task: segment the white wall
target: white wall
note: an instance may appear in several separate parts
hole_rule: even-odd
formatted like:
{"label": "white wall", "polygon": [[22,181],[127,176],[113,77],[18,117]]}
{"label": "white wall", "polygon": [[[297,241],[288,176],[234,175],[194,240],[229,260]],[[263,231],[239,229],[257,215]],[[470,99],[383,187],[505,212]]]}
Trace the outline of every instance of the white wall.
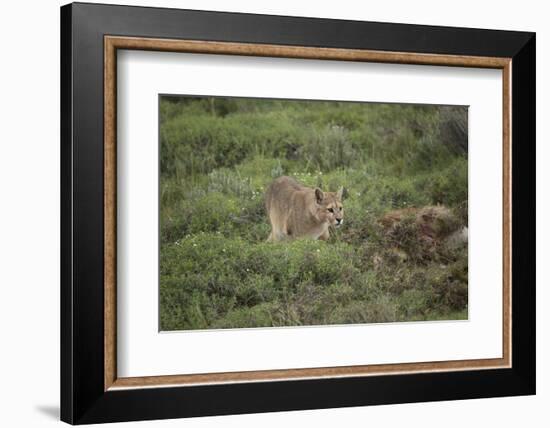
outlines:
{"label": "white wall", "polygon": [[[0,8],[1,53],[0,82],[0,185],[2,201],[0,215],[0,323],[3,339],[0,343],[0,396],[2,426],[40,427],[58,424],[59,370],[59,102],[59,7],[63,2],[56,0],[4,2]],[[538,167],[537,241],[538,287],[538,396],[326,410],[150,422],[141,426],[233,427],[326,426],[358,426],[460,427],[488,424],[501,427],[532,426],[547,426],[550,419],[545,405],[550,404],[550,370],[547,363],[549,355],[549,315],[543,312],[543,304],[550,295],[544,287],[550,280],[549,226],[543,221],[550,216],[550,204],[547,185],[550,181],[550,169],[546,165],[550,159],[549,137],[548,114],[549,81],[543,77],[549,75],[550,28],[544,2],[532,0],[516,1],[410,1],[363,2],[355,0],[321,1],[274,0],[270,1],[220,0],[150,0],[124,2],[128,4],[318,17],[537,31],[538,79],[537,114]]]}

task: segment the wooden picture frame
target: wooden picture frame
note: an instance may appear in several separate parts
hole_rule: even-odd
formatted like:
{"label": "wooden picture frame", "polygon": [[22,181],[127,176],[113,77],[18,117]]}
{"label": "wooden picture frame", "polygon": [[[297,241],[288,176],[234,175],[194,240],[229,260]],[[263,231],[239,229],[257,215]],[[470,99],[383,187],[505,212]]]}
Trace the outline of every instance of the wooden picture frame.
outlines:
{"label": "wooden picture frame", "polygon": [[[535,264],[534,260],[535,70],[535,35],[528,33],[238,14],[86,4],[71,4],[61,8],[62,198],[61,388],[62,420],[73,424],[240,413],[528,394],[535,393]],[[502,69],[503,77],[503,289],[502,358],[394,364],[123,378],[116,376],[116,55],[118,49],[413,64]]]}

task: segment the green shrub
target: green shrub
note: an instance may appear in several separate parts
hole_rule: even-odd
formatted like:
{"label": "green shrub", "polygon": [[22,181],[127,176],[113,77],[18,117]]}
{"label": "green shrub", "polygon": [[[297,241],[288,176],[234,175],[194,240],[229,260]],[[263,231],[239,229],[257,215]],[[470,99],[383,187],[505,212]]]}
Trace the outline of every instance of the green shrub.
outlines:
{"label": "green shrub", "polygon": [[228,234],[235,229],[235,220],[240,215],[241,211],[238,201],[218,192],[212,192],[191,200],[183,200],[170,212],[173,215],[163,219],[161,226],[161,236],[164,241],[173,241],[181,238],[186,235],[201,232],[216,232]]}
{"label": "green shrub", "polygon": [[214,170],[208,174],[209,183],[208,184],[208,192],[218,192],[233,196],[244,198],[251,197],[255,192],[251,184],[250,178],[243,178],[237,173],[226,168]]}
{"label": "green shrub", "polygon": [[460,156],[452,161],[444,169],[420,176],[415,180],[418,188],[423,190],[430,199],[430,204],[443,204],[449,206],[455,206],[465,202],[467,203],[468,195],[468,164],[466,159]]}
{"label": "green shrub", "polygon": [[327,171],[339,168],[344,168],[352,166],[356,160],[359,153],[353,148],[347,130],[340,126],[334,125],[330,125],[317,130],[313,129],[311,133],[311,137],[305,141],[301,149],[301,156],[305,162],[305,169],[315,171]]}

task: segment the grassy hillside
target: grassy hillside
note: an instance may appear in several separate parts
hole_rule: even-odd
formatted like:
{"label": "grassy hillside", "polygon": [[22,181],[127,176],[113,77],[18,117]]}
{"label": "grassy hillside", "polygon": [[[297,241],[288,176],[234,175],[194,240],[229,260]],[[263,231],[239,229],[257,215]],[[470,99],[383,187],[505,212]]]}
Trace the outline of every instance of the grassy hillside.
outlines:
{"label": "grassy hillside", "polygon": [[[163,330],[356,323],[467,318],[467,245],[450,246],[421,239],[418,223],[406,216],[390,230],[379,221],[384,215],[397,209],[441,204],[449,208],[453,229],[467,225],[467,112],[465,108],[426,106],[269,100],[162,97],[160,106],[161,184],[160,323]],[[304,240],[281,243],[265,243],[270,230],[263,203],[264,190],[279,175],[291,175],[302,183],[331,191],[345,187],[345,223],[327,242]]]}

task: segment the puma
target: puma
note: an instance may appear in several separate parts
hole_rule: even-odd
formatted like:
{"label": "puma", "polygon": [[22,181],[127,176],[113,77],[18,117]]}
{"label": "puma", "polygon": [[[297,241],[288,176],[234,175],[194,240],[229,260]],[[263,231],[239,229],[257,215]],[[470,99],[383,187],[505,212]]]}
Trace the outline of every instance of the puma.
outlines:
{"label": "puma", "polygon": [[305,237],[313,239],[328,240],[330,235],[329,226],[340,227],[343,223],[344,209],[342,203],[343,187],[336,192],[324,192],[318,188],[306,187],[290,177],[282,176],[273,181],[266,191],[265,200],[266,210],[272,229],[267,241],[278,241]]}

